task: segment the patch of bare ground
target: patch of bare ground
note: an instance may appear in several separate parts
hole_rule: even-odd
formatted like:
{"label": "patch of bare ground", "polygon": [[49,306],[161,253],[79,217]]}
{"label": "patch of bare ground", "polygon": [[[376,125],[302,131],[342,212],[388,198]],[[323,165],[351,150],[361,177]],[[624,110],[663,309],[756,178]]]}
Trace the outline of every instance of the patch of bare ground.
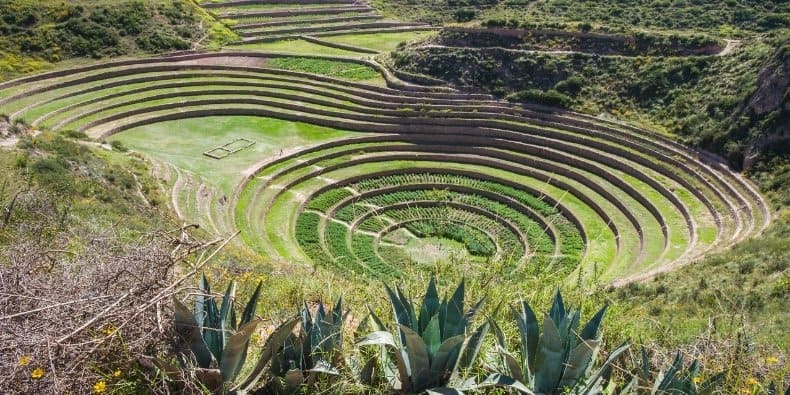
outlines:
{"label": "patch of bare ground", "polygon": [[206,65],[229,66],[252,67],[263,67],[267,65],[269,59],[257,57],[231,56],[226,57],[211,57],[187,60],[176,62],[177,63],[185,65]]}

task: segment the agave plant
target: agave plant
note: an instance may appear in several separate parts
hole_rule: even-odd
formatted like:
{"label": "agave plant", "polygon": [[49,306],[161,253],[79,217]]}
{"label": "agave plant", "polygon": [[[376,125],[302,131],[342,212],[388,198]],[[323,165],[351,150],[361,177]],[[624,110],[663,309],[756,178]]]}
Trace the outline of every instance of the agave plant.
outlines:
{"label": "agave plant", "polygon": [[483,304],[483,298],[465,312],[464,302],[465,284],[462,280],[450,298],[439,299],[435,279],[431,279],[417,316],[413,303],[399,287],[394,290],[385,285],[393,309],[395,320],[398,325],[398,338],[386,329],[379,318],[371,313],[371,319],[374,332],[364,337],[357,345],[361,346],[380,345],[383,351],[378,353],[378,362],[392,388],[402,393],[423,393],[460,394],[463,390],[495,385],[520,387],[512,379],[494,374],[478,384],[474,379],[462,379],[462,373],[472,368],[490,326],[486,322],[470,334],[468,330],[472,319]]}
{"label": "agave plant", "polygon": [[347,314],[343,313],[342,297],[328,314],[323,303],[319,303],[313,315],[306,304],[300,312],[301,329],[298,334],[291,333],[285,341],[284,347],[274,356],[270,368],[272,378],[269,382],[268,389],[272,392],[279,394],[290,394],[296,392],[304,383],[311,388],[315,385],[320,374],[335,376],[340,374],[339,367],[343,364],[342,345],[342,337],[343,325]]}
{"label": "agave plant", "polygon": [[617,357],[627,349],[627,344],[617,348],[602,365],[592,372],[593,362],[599,349],[600,341],[599,328],[607,307],[602,307],[579,332],[580,312],[574,309],[566,310],[560,291],[555,296],[551,309],[543,318],[542,333],[536,315],[527,302],[523,302],[520,310],[512,308],[513,315],[520,334],[520,348],[515,352],[508,352],[505,339],[500,328],[493,320],[489,320],[493,327],[498,346],[497,353],[503,358],[495,369],[519,381],[537,394],[555,394],[570,393],[585,394],[600,393],[611,365]]}
{"label": "agave plant", "polygon": [[714,387],[726,377],[723,372],[714,375],[703,381],[698,382],[699,364],[695,359],[684,371],[682,358],[680,352],[676,353],[674,360],[666,371],[660,371],[657,375],[653,375],[654,369],[647,351],[643,346],[641,350],[641,364],[636,370],[632,380],[618,393],[622,395],[629,394],[671,394],[700,395],[713,393]]}
{"label": "agave plant", "polygon": [[297,318],[290,320],[279,327],[270,335],[253,370],[243,378],[238,377],[246,359],[250,338],[260,322],[254,315],[262,284],[259,283],[246,305],[239,320],[233,305],[236,288],[235,282],[231,282],[225,292],[220,307],[212,295],[208,281],[204,274],[200,282],[201,293],[196,297],[194,312],[174,297],[176,330],[187,343],[194,358],[185,364],[192,369],[199,380],[212,392],[225,392],[243,394],[252,389],[263,375],[265,367],[294,329],[298,322]]}

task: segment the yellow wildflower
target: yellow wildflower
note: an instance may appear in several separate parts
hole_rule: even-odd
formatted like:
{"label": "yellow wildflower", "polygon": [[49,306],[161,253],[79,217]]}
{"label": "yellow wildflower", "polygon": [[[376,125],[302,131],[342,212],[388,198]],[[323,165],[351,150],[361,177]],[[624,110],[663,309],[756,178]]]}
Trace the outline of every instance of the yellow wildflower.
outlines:
{"label": "yellow wildflower", "polygon": [[102,331],[105,335],[111,335],[117,331],[117,328],[114,326],[110,324],[107,324]]}
{"label": "yellow wildflower", "polygon": [[774,356],[770,356],[766,358],[765,361],[767,364],[771,364],[772,365],[778,363],[778,358]]}
{"label": "yellow wildflower", "polygon": [[755,378],[751,377],[746,380],[746,385],[748,385],[753,386],[758,384],[758,382]]}
{"label": "yellow wildflower", "polygon": [[31,357],[27,355],[25,355],[21,357],[18,362],[18,366],[25,366],[29,364],[31,360]]}
{"label": "yellow wildflower", "polygon": [[94,393],[103,393],[105,392],[107,387],[106,382],[102,380],[94,384],[92,388]]}
{"label": "yellow wildflower", "polygon": [[112,375],[113,377],[117,378],[121,376],[122,374],[121,370],[115,370]]}
{"label": "yellow wildflower", "polygon": [[695,376],[694,378],[693,376],[693,381],[695,384],[699,384],[702,380],[703,379],[699,376]]}
{"label": "yellow wildflower", "polygon": [[39,379],[43,377],[45,373],[45,372],[42,368],[38,367],[39,368],[35,368],[31,373],[31,378],[35,379]]}

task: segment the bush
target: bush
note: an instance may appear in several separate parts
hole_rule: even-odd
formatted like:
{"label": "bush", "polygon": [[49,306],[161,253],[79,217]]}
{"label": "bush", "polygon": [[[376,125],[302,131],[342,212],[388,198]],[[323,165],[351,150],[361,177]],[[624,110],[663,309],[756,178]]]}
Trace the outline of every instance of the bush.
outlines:
{"label": "bush", "polygon": [[517,102],[530,102],[552,106],[567,108],[573,103],[571,98],[553,89],[551,89],[545,92],[537,89],[530,89],[517,92],[507,96],[507,100]]}
{"label": "bush", "polygon": [[555,90],[562,93],[567,94],[574,96],[578,94],[581,90],[584,84],[584,82],[582,78],[578,76],[573,76],[565,80],[558,82],[555,86]]}
{"label": "bush", "polygon": [[112,149],[120,152],[126,152],[130,151],[128,149],[121,141],[117,140],[114,140],[110,142],[110,147],[111,145]]}
{"label": "bush", "polygon": [[463,8],[465,9],[460,9],[455,12],[454,17],[455,21],[458,22],[466,22],[470,21],[474,19],[476,15],[476,11],[473,9],[467,8]]}

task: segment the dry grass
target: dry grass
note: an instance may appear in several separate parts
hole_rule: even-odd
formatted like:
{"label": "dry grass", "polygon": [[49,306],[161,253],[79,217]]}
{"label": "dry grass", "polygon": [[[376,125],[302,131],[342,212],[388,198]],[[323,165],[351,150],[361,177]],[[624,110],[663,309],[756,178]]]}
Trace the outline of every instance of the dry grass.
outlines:
{"label": "dry grass", "polygon": [[21,194],[14,210],[27,216],[23,220],[13,221],[0,232],[0,354],[0,366],[7,374],[0,376],[0,388],[13,388],[15,393],[88,393],[103,381],[108,391],[126,386],[123,392],[135,392],[130,386],[146,385],[146,391],[168,392],[167,388],[154,372],[139,368],[136,362],[141,355],[156,356],[165,354],[172,335],[168,308],[170,297],[198,268],[184,270],[180,263],[187,263],[197,250],[204,249],[216,243],[191,242],[184,229],[169,233],[161,232],[138,237],[132,240],[111,229],[85,236],[73,234],[74,228],[63,225],[64,210],[53,203],[57,199],[40,192]]}

